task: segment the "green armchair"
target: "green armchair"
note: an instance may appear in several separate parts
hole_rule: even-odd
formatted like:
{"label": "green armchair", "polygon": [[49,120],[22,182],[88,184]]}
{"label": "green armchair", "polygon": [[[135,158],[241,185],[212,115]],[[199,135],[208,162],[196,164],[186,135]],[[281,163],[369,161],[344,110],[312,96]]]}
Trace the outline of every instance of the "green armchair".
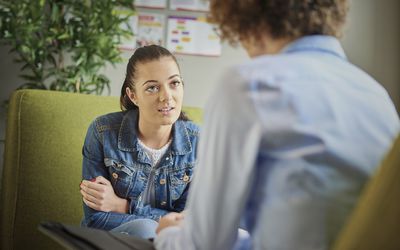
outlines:
{"label": "green armchair", "polygon": [[[42,221],[56,221],[68,224],[79,224],[82,217],[82,203],[79,191],[79,184],[81,180],[81,166],[82,158],[81,151],[85,135],[90,122],[96,117],[103,114],[119,110],[119,98],[36,90],[21,90],[15,92],[11,97],[8,115],[1,194],[0,213],[0,249],[60,249],[60,246],[38,231],[38,224]],[[199,123],[202,116],[201,110],[197,108],[189,108],[185,107],[184,110],[193,121]]]}

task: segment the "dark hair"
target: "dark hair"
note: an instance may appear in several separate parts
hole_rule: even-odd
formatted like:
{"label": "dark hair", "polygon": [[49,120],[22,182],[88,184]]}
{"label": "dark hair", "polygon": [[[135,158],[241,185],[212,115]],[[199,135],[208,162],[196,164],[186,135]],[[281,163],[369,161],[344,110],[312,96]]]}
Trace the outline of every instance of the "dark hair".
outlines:
{"label": "dark hair", "polygon": [[[161,59],[163,57],[169,57],[173,59],[177,65],[180,71],[179,65],[175,57],[171,52],[164,48],[160,46],[156,45],[150,45],[148,46],[144,46],[136,49],[134,53],[129,60],[126,71],[126,76],[123,84],[121,89],[120,102],[120,107],[122,111],[130,110],[135,109],[139,109],[129,98],[126,93],[126,88],[129,87],[133,91],[135,91],[135,84],[134,82],[137,66],[140,63],[144,63],[152,61]],[[179,118],[183,120],[188,120],[187,116],[181,111]]]}
{"label": "dark hair", "polygon": [[348,0],[239,0],[211,0],[210,7],[211,13],[209,17],[210,21],[218,24],[221,32],[221,38],[228,41],[234,45],[238,42],[241,37],[249,37],[247,36],[260,37],[264,32],[268,32],[274,39],[283,38],[294,38],[306,35],[314,35],[319,34],[340,37],[342,27],[345,23],[348,10]]}

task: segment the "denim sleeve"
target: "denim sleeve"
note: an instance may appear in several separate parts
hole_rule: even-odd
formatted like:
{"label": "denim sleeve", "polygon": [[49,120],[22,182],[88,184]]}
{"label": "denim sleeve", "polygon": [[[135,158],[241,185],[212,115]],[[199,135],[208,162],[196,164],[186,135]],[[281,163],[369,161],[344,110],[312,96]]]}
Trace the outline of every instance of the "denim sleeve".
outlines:
{"label": "denim sleeve", "polygon": [[[94,121],[89,127],[87,132],[82,150],[83,159],[82,166],[82,180],[89,180],[101,175],[109,180],[109,175],[106,169],[103,161],[104,157],[103,150],[103,145],[100,139],[100,136],[96,129],[96,122]],[[105,216],[100,212],[96,210],[92,209],[83,203],[83,207],[84,217],[82,222],[82,226],[90,226],[94,224],[104,224],[105,220],[101,221]]]}
{"label": "denim sleeve", "polygon": [[94,121],[89,127],[87,132],[82,151],[83,158],[82,169],[82,179],[89,180],[96,177],[100,175],[108,179],[109,179],[109,174],[106,170],[104,162],[103,144],[100,138],[100,134],[98,132],[96,128],[96,124]]}

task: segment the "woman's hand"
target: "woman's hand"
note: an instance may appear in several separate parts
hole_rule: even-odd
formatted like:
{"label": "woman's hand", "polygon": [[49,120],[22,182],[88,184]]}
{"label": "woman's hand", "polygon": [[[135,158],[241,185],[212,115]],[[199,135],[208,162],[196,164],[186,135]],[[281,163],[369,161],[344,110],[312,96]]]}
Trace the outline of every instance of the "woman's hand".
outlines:
{"label": "woman's hand", "polygon": [[80,192],[83,198],[84,203],[91,208],[99,211],[108,212],[127,213],[129,204],[127,200],[119,197],[116,195],[111,184],[109,180],[108,180],[102,176],[99,176],[89,181],[87,180],[83,180],[80,185]]}
{"label": "woman's hand", "polygon": [[168,214],[160,218],[158,228],[157,226],[156,233],[158,234],[164,229],[168,227],[174,226],[178,226],[183,222],[184,218],[184,214],[183,213],[179,213],[171,212],[173,213],[168,213]]}

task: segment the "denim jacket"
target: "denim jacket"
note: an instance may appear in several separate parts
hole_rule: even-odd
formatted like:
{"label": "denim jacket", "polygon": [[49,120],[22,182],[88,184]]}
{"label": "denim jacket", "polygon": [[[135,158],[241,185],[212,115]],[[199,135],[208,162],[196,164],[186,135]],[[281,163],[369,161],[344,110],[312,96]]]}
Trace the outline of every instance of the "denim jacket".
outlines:
{"label": "denim jacket", "polygon": [[141,218],[149,218],[157,221],[162,216],[171,211],[179,212],[184,209],[196,159],[197,143],[199,135],[199,127],[190,121],[177,120],[173,126],[171,145],[157,166],[153,169],[156,205],[152,207],[142,204],[141,199],[149,178],[151,167],[151,162],[149,157],[138,144],[138,113],[136,110],[112,113],[96,118],[88,128],[82,152],[83,156],[83,179],[88,180],[101,175],[110,181],[117,196],[129,200],[129,210],[127,214],[111,212],[103,212],[92,209],[83,204],[84,214],[82,225],[107,230],[114,228],[126,222]]}

